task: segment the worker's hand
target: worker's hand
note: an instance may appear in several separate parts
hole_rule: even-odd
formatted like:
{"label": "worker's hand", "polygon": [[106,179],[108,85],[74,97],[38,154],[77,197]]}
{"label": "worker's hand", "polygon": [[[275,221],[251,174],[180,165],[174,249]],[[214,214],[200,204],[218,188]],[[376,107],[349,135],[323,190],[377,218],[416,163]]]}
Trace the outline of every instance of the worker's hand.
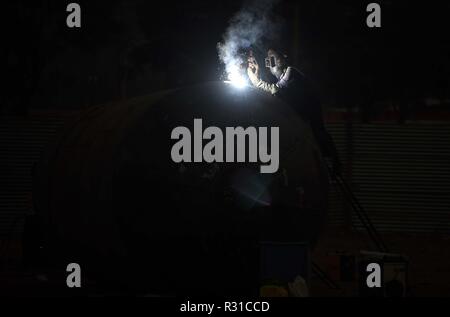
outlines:
{"label": "worker's hand", "polygon": [[252,56],[248,58],[248,67],[247,71],[250,72],[251,72],[257,77],[259,77],[259,66],[256,60],[253,56]]}
{"label": "worker's hand", "polygon": [[247,72],[249,78],[253,85],[256,86],[259,81],[259,66],[255,58],[253,57],[249,57],[248,61],[248,65]]}

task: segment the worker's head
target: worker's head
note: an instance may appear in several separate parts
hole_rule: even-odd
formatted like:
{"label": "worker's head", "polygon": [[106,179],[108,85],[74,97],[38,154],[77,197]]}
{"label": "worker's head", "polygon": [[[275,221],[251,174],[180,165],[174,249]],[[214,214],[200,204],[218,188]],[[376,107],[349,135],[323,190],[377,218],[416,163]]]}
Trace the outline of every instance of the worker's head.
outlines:
{"label": "worker's head", "polygon": [[273,75],[279,79],[287,66],[286,56],[280,53],[274,49],[269,49],[267,54],[267,58],[265,60],[266,67],[269,68],[272,74]]}

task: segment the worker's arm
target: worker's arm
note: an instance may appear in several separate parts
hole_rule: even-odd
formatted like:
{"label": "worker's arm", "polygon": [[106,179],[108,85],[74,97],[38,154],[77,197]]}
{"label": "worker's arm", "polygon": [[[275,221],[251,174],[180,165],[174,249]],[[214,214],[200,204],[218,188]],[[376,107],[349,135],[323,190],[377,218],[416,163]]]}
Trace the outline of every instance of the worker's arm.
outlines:
{"label": "worker's arm", "polygon": [[257,88],[272,94],[275,95],[279,90],[284,88],[288,86],[290,78],[291,73],[291,69],[289,66],[286,71],[277,83],[273,84],[268,83],[260,79],[258,75],[258,68],[257,64],[249,64],[248,73],[249,78],[252,84]]}
{"label": "worker's arm", "polygon": [[264,81],[260,79],[253,75],[249,75],[250,81],[252,82],[253,86],[257,88],[272,94],[273,95],[275,95],[278,91],[279,89],[276,84],[271,84]]}

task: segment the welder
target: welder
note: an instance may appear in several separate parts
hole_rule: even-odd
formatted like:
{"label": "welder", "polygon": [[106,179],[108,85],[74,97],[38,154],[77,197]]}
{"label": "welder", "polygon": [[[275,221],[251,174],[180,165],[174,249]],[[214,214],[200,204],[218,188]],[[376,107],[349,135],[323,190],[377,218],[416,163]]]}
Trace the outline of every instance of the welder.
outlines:
{"label": "welder", "polygon": [[269,83],[261,79],[259,75],[259,65],[252,53],[249,54],[247,71],[250,81],[255,87],[280,98],[288,104],[301,116],[303,120],[310,124],[313,133],[318,143],[322,153],[332,169],[333,173],[340,173],[340,162],[336,148],[330,135],[327,131],[324,124],[321,104],[317,96],[313,91],[310,84],[302,72],[288,64],[287,56],[280,53],[274,49],[269,49],[265,61],[265,66],[270,69],[271,74],[276,77],[276,83]]}

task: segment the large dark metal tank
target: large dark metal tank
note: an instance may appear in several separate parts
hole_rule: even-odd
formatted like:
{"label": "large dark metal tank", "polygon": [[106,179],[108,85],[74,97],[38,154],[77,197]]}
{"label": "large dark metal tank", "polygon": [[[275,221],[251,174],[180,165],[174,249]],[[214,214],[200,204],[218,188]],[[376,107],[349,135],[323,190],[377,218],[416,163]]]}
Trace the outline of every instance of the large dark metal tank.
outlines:
{"label": "large dark metal tank", "polygon": [[[66,255],[67,260],[79,262],[85,272],[91,271],[111,282],[141,287],[147,291],[164,293],[200,291],[244,293],[253,286],[258,272],[257,241],[303,241],[314,244],[324,220],[327,207],[328,179],[320,153],[309,128],[294,112],[291,108],[276,98],[250,88],[239,90],[225,83],[217,82],[159,93],[149,96],[90,109],[66,126],[55,143],[48,148],[37,165],[34,180],[34,194],[36,209],[43,219],[54,255]],[[170,154],[174,142],[170,136],[173,128],[183,125],[193,130],[194,117],[203,119],[203,126],[232,127],[280,127],[280,168],[276,174],[260,174],[260,164],[229,163],[225,164],[173,163]]]}

